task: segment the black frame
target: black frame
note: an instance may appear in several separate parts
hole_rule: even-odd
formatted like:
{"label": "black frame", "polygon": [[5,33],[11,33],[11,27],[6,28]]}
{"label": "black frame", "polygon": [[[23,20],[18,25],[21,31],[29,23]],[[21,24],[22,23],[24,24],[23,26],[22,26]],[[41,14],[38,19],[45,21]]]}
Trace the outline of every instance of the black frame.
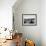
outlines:
{"label": "black frame", "polygon": [[[22,14],[22,26],[36,26],[37,25],[37,14],[26,14]],[[25,16],[29,15],[33,15],[32,16],[34,15],[36,20],[35,24],[36,22],[36,24],[32,25],[34,24],[30,25],[24,25],[24,21],[23,18],[24,20],[23,16],[25,15]]]}

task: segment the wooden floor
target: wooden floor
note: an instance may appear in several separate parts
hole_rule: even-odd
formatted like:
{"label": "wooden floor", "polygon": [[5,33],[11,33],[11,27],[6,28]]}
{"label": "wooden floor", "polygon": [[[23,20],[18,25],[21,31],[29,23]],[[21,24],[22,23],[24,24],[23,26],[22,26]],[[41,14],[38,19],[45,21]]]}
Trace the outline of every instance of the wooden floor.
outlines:
{"label": "wooden floor", "polygon": [[16,46],[15,43],[15,39],[11,40],[6,40],[6,42],[2,43],[0,46]]}

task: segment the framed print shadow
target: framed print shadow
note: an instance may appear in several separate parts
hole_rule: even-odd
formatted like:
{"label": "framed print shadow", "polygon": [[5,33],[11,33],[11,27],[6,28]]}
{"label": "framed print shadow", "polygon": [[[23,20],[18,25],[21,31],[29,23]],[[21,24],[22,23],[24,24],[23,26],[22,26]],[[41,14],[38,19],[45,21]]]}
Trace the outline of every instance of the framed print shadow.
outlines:
{"label": "framed print shadow", "polygon": [[37,24],[37,14],[22,14],[22,26],[36,26]]}

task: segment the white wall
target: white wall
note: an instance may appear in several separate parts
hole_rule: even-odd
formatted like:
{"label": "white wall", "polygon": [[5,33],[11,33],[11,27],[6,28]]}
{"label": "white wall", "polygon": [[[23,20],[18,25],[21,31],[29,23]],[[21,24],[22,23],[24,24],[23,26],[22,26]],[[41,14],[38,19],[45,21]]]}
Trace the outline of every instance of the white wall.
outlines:
{"label": "white wall", "polygon": [[0,27],[6,27],[10,29],[12,28],[12,8],[13,4],[17,1],[15,0],[0,0]]}
{"label": "white wall", "polygon": [[40,21],[41,19],[41,25],[40,23],[41,27],[41,34],[42,42],[42,46],[46,46],[46,0],[42,0],[41,3],[41,17]]}
{"label": "white wall", "polygon": [[[40,12],[41,6],[41,1],[39,0],[21,0],[23,1],[19,4],[16,3],[13,7],[14,18],[15,22],[14,21],[15,26],[15,30],[18,30],[18,32],[22,32],[23,33],[23,37],[25,38],[28,37],[26,38],[31,39],[35,41],[36,46],[41,46],[41,34],[40,21],[41,13],[40,15],[41,10]],[[22,14],[37,14],[37,26],[22,26]],[[18,0],[18,2],[19,2],[19,1]],[[17,5],[17,6],[16,7],[16,5]]]}

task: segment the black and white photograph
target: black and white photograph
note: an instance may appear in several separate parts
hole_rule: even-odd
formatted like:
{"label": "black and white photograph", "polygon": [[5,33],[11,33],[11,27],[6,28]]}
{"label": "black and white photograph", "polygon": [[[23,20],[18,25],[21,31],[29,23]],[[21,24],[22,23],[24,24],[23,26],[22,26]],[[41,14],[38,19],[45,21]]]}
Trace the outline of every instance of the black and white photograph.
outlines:
{"label": "black and white photograph", "polygon": [[23,14],[22,17],[22,25],[27,26],[33,26],[37,25],[37,14]]}

